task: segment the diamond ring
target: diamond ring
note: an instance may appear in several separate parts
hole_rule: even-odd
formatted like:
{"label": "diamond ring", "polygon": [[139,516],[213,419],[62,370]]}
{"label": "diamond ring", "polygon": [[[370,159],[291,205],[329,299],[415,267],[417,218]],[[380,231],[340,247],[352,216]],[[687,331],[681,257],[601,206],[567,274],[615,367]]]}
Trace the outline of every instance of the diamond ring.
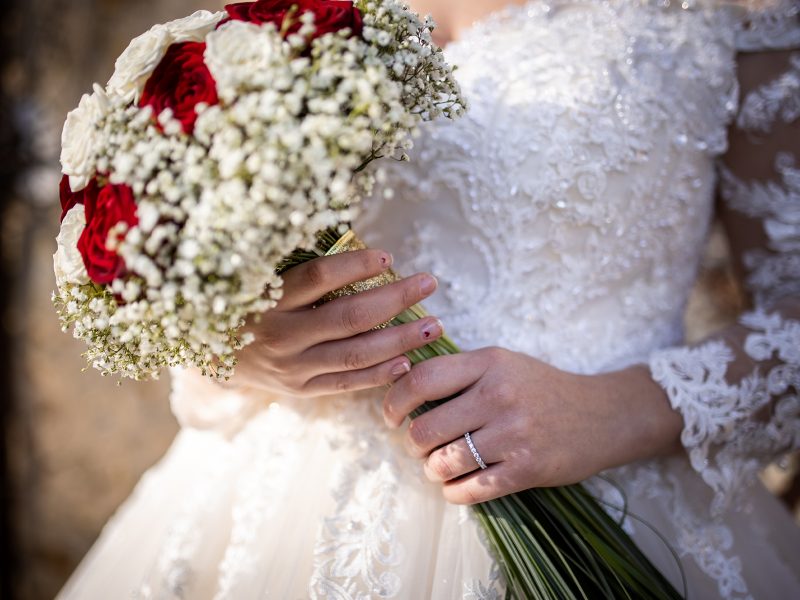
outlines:
{"label": "diamond ring", "polygon": [[482,469],[486,469],[488,468],[486,464],[481,457],[476,448],[472,440],[469,432],[463,434],[467,444],[474,458],[478,465]]}

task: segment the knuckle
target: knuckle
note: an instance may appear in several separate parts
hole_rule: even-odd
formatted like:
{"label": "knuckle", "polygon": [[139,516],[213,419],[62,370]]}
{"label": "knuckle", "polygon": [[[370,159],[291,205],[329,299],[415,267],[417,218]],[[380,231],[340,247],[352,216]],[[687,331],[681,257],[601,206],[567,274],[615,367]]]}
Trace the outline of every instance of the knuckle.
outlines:
{"label": "knuckle", "polygon": [[413,394],[420,394],[426,389],[428,378],[427,370],[421,365],[412,369],[408,376],[408,389]]}
{"label": "knuckle", "polygon": [[498,382],[493,388],[492,393],[494,403],[501,405],[507,405],[513,402],[516,392],[513,385],[506,381]]}
{"label": "knuckle", "polygon": [[350,333],[359,333],[369,328],[370,316],[368,309],[360,303],[352,303],[343,310],[341,319],[343,328]]}
{"label": "knuckle", "polygon": [[343,362],[345,369],[350,370],[356,370],[365,367],[367,363],[367,353],[358,348],[351,348],[344,353]]}
{"label": "knuckle", "polygon": [[410,422],[408,430],[408,436],[411,443],[412,449],[417,450],[427,448],[427,446],[431,437],[431,431],[430,427],[425,419],[418,417]]}
{"label": "knuckle", "polygon": [[496,346],[486,347],[485,352],[486,356],[491,363],[496,363],[502,360],[505,353],[504,349]]}
{"label": "knuckle", "polygon": [[283,351],[288,339],[281,328],[275,327],[270,328],[266,328],[259,334],[259,349],[265,354],[279,354]]}
{"label": "knuckle", "polygon": [[428,460],[428,468],[434,475],[437,480],[443,481],[447,481],[453,478],[455,472],[448,459],[438,452],[431,455]]}
{"label": "knuckle", "polygon": [[306,278],[311,287],[318,288],[322,287],[326,280],[325,268],[320,260],[312,260],[307,263],[306,274]]}
{"label": "knuckle", "polygon": [[285,380],[282,385],[285,389],[291,393],[300,395],[304,394],[310,390],[310,386],[304,381],[295,379],[293,380]]}
{"label": "knuckle", "polygon": [[351,388],[351,382],[349,378],[345,375],[337,375],[333,381],[333,385],[335,390],[340,392],[347,391]]}

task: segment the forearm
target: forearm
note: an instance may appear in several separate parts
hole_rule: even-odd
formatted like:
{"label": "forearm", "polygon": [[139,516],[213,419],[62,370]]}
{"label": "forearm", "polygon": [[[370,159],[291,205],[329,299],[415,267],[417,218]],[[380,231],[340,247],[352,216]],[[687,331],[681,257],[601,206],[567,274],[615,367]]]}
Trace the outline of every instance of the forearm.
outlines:
{"label": "forearm", "polygon": [[[589,382],[605,404],[614,404],[625,418],[619,420],[617,449],[612,458],[613,464],[624,464],[638,460],[673,454],[682,451],[681,436],[686,424],[681,409],[686,409],[675,392],[671,397],[665,374],[661,372],[653,373],[648,365],[638,364],[622,370],[599,375],[600,381]],[[720,364],[725,369],[721,374],[725,383],[732,388],[741,387],[742,381],[756,373],[764,377],[787,364],[775,352],[760,360],[748,353],[747,346],[763,346],[761,338],[766,334],[741,323],[735,323],[684,350],[688,351],[721,343],[730,353],[730,359]],[[731,417],[764,422],[769,420],[776,404],[767,396],[761,396],[746,407],[739,406],[740,415],[733,414],[735,407],[731,406]],[[785,322],[800,321],[800,303],[795,299],[785,299],[772,307],[768,314],[779,315]],[[705,382],[713,386],[713,375],[704,372]],[[719,387],[709,388],[709,397],[719,394]],[[693,366],[702,369],[701,361],[695,361]],[[747,407],[753,407],[753,414],[745,414]],[[684,374],[684,378],[691,378],[690,374]],[[754,405],[761,401],[760,408]]]}

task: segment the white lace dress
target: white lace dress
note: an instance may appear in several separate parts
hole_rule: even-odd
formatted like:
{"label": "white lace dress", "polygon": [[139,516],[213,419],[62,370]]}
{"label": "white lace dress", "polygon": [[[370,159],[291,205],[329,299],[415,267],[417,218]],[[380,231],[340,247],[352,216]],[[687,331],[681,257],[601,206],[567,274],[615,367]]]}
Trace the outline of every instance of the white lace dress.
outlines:
{"label": "white lace dress", "polygon": [[[356,228],[369,243],[392,250],[401,271],[428,270],[440,277],[440,289],[428,306],[465,350],[493,344],[524,352],[567,370],[590,374],[646,362],[684,416],[686,456],[626,467],[610,474],[625,490],[632,511],[651,523],[680,555],[692,598],[800,598],[800,534],[786,511],[758,485],[745,485],[761,465],[800,443],[800,323],[764,309],[775,296],[800,291],[800,172],[793,156],[777,155],[775,182],[749,182],[715,168],[731,121],[756,134],[795,120],[800,113],[800,57],[794,56],[788,72],[739,102],[735,60],[736,51],[800,47],[797,2],[777,0],[753,11],[716,2],[535,0],[486,17],[445,50],[472,105],[466,118],[425,128],[409,163],[390,168],[394,199],[375,202]],[[505,590],[500,573],[468,509],[447,504],[400,444],[402,432],[385,430],[380,413],[381,391],[314,400],[225,391],[190,374],[174,374],[173,407],[184,426],[164,459],[144,476],[64,590],[61,598],[338,598],[499,598]],[[707,232],[718,178],[732,208],[763,219],[772,253],[745,256],[753,289],[762,308],[742,318],[752,330],[744,349],[753,360],[773,360],[745,380],[727,381],[724,374],[734,352],[722,341],[682,348],[682,316]],[[665,546],[640,522],[628,520],[632,536],[676,584],[679,573]],[[766,405],[768,419],[752,416]]]}

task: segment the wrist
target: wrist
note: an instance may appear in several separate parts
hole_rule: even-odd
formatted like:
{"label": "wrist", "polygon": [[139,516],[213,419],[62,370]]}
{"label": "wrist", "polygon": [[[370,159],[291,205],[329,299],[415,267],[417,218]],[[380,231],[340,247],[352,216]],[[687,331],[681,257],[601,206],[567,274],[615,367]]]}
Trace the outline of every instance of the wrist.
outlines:
{"label": "wrist", "polygon": [[672,454],[681,451],[680,436],[684,425],[682,416],[671,407],[666,391],[653,379],[647,366],[639,364],[617,371],[601,375],[605,380],[603,388],[609,401],[614,404],[613,409],[621,426],[618,432],[620,442],[615,464],[625,464],[639,460]]}

